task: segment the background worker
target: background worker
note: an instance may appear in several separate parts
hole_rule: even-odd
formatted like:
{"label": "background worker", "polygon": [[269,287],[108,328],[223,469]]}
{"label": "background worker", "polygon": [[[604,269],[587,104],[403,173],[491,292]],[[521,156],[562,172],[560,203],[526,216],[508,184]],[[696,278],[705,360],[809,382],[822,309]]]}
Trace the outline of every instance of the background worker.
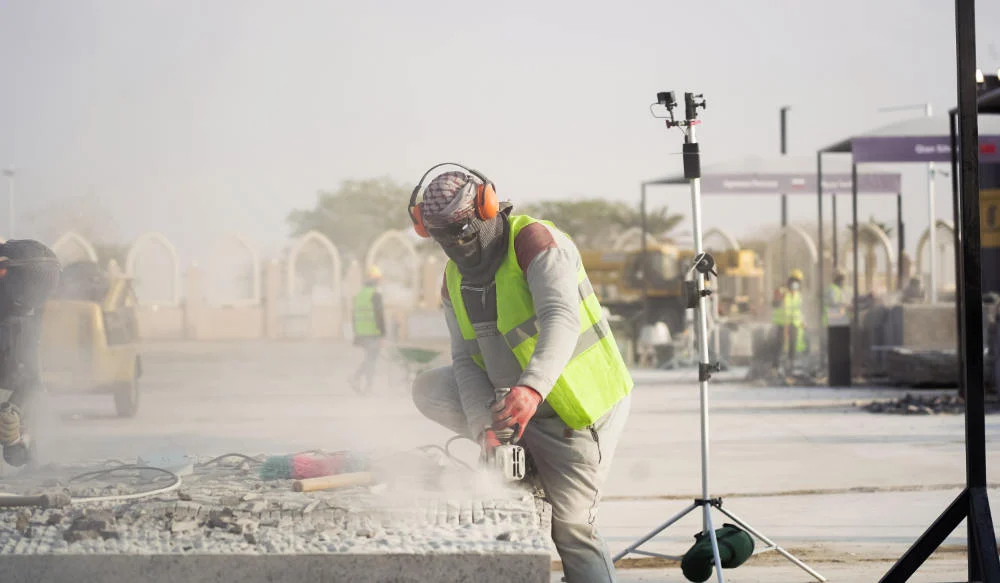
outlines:
{"label": "background worker", "polygon": [[773,365],[776,370],[779,366],[782,353],[787,348],[789,370],[794,367],[796,353],[800,347],[800,336],[804,324],[802,306],[801,284],[804,277],[802,271],[798,269],[793,269],[790,274],[786,286],[779,289],[774,295],[772,320],[777,334],[777,344],[778,348],[775,352],[775,359]]}
{"label": "background worker", "polygon": [[831,324],[838,325],[845,323],[848,305],[846,301],[843,286],[846,276],[843,271],[838,270],[834,273],[832,282],[827,288],[824,302],[826,310],[823,316],[823,324],[824,328]]}
{"label": "background worker", "polygon": [[[383,276],[378,266],[372,265],[367,268],[362,288],[353,298],[352,304],[354,344],[364,349],[364,358],[359,367],[350,379],[350,384],[358,393],[370,393],[373,389],[377,361],[385,333],[385,323],[382,297],[377,288]],[[364,376],[364,385],[361,384]]]}
{"label": "background worker", "polygon": [[[619,351],[602,308],[583,269],[580,254],[569,238],[551,225],[526,216],[511,214],[511,204],[498,202],[492,183],[481,174],[463,167],[438,175],[422,190],[422,185],[434,168],[424,175],[411,197],[410,211],[417,233],[434,238],[448,256],[442,295],[451,342],[453,364],[423,373],[414,382],[413,395],[416,406],[428,418],[479,443],[486,455],[499,444],[495,431],[513,427],[552,509],[552,538],[562,561],[567,582],[613,582],[614,568],[607,547],[595,528],[597,506],[618,441],[628,417],[633,382]],[[511,388],[505,398],[494,404],[496,388]]]}

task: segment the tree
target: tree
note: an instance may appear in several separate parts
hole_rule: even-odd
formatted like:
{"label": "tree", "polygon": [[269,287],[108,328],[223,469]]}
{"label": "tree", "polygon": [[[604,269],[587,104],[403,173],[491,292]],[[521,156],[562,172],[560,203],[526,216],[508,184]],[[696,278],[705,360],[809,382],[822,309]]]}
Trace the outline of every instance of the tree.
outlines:
{"label": "tree", "polygon": [[360,260],[374,240],[385,231],[392,229],[406,230],[410,224],[406,206],[412,189],[386,177],[359,181],[350,180],[342,182],[335,191],[320,191],[313,209],[297,209],[288,214],[287,221],[291,227],[293,236],[299,236],[311,230],[315,230],[327,236],[346,257]]}
{"label": "tree", "polygon": [[[621,233],[633,227],[640,227],[642,223],[640,209],[625,202],[613,202],[595,198],[588,198],[571,201],[544,201],[524,206],[521,211],[537,218],[550,220],[559,228],[573,237],[580,246],[595,247],[608,246]],[[649,233],[658,238],[663,238],[684,219],[684,215],[670,214],[666,206],[650,210],[647,214],[647,228]]]}

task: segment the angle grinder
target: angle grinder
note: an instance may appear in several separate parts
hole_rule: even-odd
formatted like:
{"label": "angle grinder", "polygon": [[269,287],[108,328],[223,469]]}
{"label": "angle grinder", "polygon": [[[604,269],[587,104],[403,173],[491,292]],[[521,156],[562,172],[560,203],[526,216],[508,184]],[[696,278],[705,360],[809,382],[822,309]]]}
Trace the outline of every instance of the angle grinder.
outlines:
{"label": "angle grinder", "polygon": [[[518,428],[516,426],[493,431],[501,445],[494,448],[491,453],[487,455],[487,464],[498,472],[508,481],[518,481],[524,479],[525,469],[525,453],[522,447],[514,443]],[[494,404],[502,402],[511,389],[508,388],[496,388]]]}

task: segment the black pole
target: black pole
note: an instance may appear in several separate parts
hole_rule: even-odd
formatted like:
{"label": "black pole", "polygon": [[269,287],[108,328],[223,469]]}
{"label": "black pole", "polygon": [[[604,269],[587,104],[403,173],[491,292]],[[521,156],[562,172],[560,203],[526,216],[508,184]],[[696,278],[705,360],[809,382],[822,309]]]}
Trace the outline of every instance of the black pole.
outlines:
{"label": "black pole", "polygon": [[838,230],[837,209],[837,204],[836,193],[831,193],[832,213],[832,260],[834,269],[839,268]]}
{"label": "black pole", "polygon": [[[955,258],[956,278],[956,322],[957,354],[961,354],[963,341],[962,332],[962,315],[958,305],[961,300],[957,293],[960,276],[958,270],[962,260],[961,227],[961,208],[959,192],[959,176],[957,130],[957,110],[952,110],[949,114],[951,134],[950,138],[951,156],[951,172],[953,215],[953,241]],[[960,384],[959,392],[961,397],[965,399],[964,388]],[[929,260],[933,261],[933,251]]]}
{"label": "black pole", "polygon": [[[788,199],[787,194],[781,194],[781,214],[782,242],[781,265],[783,276],[787,276],[788,271],[787,250],[787,233],[784,229],[788,226]],[[783,156],[787,154],[787,113],[790,108],[789,106],[785,106],[780,109],[780,151]]]}
{"label": "black pole", "polygon": [[647,254],[647,226],[646,195],[647,183],[641,183],[641,200],[640,205],[641,227],[641,249],[642,283],[643,311],[643,325],[650,323],[650,309],[648,291],[648,275],[649,268]]}
{"label": "black pole", "polygon": [[[979,192],[978,129],[975,75],[975,0],[955,0],[955,14],[958,91],[958,154],[960,158],[959,188],[954,190],[953,200],[957,201],[961,220],[956,221],[956,231],[961,226],[956,285],[958,309],[959,339],[960,385],[965,391],[966,487],[958,497],[899,560],[883,578],[883,582],[906,581],[958,525],[965,518],[967,523],[968,545],[968,581],[1000,582],[1000,564],[986,487],[985,401],[983,357],[981,260]],[[953,130],[953,162],[956,162],[955,134]]]}
{"label": "black pole", "polygon": [[897,290],[902,290],[904,286],[904,275],[903,271],[904,263],[904,251],[905,247],[904,230],[902,211],[902,194],[897,192],[897,250],[898,254],[897,267]]}
{"label": "black pole", "polygon": [[859,290],[859,252],[858,229],[858,202],[857,165],[852,159],[852,209],[853,259],[853,296],[854,308],[852,312],[853,320],[853,328],[857,334],[859,330],[859,312],[858,308]]}
{"label": "black pole", "polygon": [[[819,254],[818,277],[818,287],[819,323],[823,322],[823,317],[825,313],[824,272],[824,251],[823,218],[822,157],[822,153],[820,150],[817,154],[817,193],[818,215],[818,240]],[[826,342],[822,340],[827,337],[827,330],[818,325],[821,340],[820,345],[821,349],[820,356],[822,362],[824,355],[823,353]]]}

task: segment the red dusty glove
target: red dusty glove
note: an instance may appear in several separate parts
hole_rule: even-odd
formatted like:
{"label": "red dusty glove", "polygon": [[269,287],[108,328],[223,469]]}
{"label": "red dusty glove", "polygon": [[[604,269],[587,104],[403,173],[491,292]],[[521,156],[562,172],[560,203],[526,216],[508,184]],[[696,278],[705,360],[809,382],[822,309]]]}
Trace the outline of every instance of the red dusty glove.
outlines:
{"label": "red dusty glove", "polygon": [[492,407],[493,429],[498,430],[518,426],[516,440],[520,440],[528,423],[535,413],[542,400],[542,396],[532,388],[525,386],[514,386],[503,400],[497,403]]}
{"label": "red dusty glove", "polygon": [[480,437],[480,443],[483,453],[487,455],[491,454],[495,448],[501,445],[495,433],[492,429],[486,429]]}

